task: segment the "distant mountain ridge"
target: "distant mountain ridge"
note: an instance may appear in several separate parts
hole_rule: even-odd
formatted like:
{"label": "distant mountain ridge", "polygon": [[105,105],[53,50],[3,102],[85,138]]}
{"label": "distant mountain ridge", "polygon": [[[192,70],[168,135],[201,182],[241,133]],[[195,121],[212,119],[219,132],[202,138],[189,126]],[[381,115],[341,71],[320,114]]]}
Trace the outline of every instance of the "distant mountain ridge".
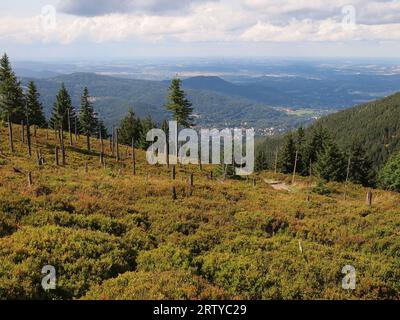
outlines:
{"label": "distant mountain ridge", "polygon": [[[105,120],[106,125],[111,126],[117,124],[130,107],[134,107],[135,112],[142,117],[150,115],[158,122],[170,117],[164,107],[167,98],[169,82],[157,81],[124,79],[90,73],[75,73],[67,75],[60,75],[52,78],[38,79],[23,78],[22,82],[25,86],[29,80],[35,80],[48,118],[50,116],[54,100],[61,83],[65,84],[71,95],[74,106],[78,108],[83,88],[87,86],[91,95],[94,99],[95,109]],[[297,118],[258,102],[235,95],[230,95],[227,88],[227,94],[211,90],[204,85],[199,85],[199,79],[187,79],[184,83],[184,88],[193,104],[197,124],[202,126],[222,128],[227,126],[234,127],[242,126],[260,128],[258,129],[271,128],[275,130],[285,130],[306,119]],[[229,89],[231,84],[215,77],[212,82],[220,84],[219,89],[224,86]],[[208,84],[209,87],[213,88],[212,84]]]}

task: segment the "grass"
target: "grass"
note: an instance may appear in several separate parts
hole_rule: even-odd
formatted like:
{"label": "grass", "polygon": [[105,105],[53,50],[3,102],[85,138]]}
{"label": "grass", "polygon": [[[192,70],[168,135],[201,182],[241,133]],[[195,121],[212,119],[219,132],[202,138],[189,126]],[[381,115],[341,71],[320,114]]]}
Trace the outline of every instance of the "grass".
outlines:
{"label": "grass", "polygon": [[[93,154],[85,153],[85,140],[82,136],[74,147],[67,146],[66,167],[54,165],[54,149],[57,142],[52,131],[38,130],[37,137],[32,137],[33,157],[27,157],[27,146],[20,141],[19,126],[14,126],[15,154],[9,153],[7,129],[1,126],[0,183],[0,298],[7,299],[268,299],[400,299],[400,195],[375,189],[372,208],[365,205],[367,189],[354,185],[349,186],[346,201],[342,184],[332,183],[325,185],[331,192],[325,196],[314,192],[317,180],[299,177],[289,191],[274,189],[264,181],[275,180],[290,184],[292,177],[266,172],[256,175],[257,185],[253,186],[252,179],[233,180],[207,179],[212,166],[204,166],[203,172],[196,166],[177,166],[177,180],[172,182],[170,170],[165,166],[152,166],[147,164],[144,151],[137,151],[137,175],[133,176],[129,148],[121,146],[122,161],[118,163],[110,155],[109,143],[105,141],[106,169],[99,163],[100,142],[92,138]],[[57,289],[48,291],[43,290],[41,269],[46,265],[55,266],[57,273]],[[342,267],[352,265],[356,270],[356,290],[342,289]],[[43,166],[36,165],[35,152],[40,149],[46,160]],[[188,185],[188,177],[193,171],[195,179],[194,191]],[[28,186],[27,173],[32,172],[33,186]],[[172,186],[176,186],[178,200],[172,198]],[[84,171],[88,161],[88,173]]]}

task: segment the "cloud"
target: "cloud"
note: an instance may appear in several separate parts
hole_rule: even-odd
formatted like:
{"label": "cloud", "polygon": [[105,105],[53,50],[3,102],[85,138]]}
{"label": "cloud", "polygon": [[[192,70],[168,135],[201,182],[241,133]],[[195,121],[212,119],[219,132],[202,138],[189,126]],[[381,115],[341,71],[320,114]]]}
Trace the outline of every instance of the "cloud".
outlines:
{"label": "cloud", "polygon": [[[72,11],[79,11],[80,15],[57,14],[57,24],[55,30],[43,28],[41,17],[26,17],[2,16],[0,20],[0,38],[7,41],[57,43],[67,44],[83,40],[84,43],[131,42],[138,41],[151,43],[163,41],[167,43],[192,42],[229,42],[233,43],[252,42],[331,42],[354,41],[400,41],[400,1],[377,1],[353,0],[354,16],[354,24],[343,23],[349,10],[342,11],[348,0],[338,0],[334,1],[320,0],[233,0],[208,1],[194,0],[184,2],[174,1],[148,0],[130,1],[126,0],[104,1],[96,0],[97,12],[93,8],[94,1],[63,0],[63,5],[69,4]],[[190,6],[190,10],[184,15],[179,15],[185,7]],[[180,7],[175,11],[170,9]]]}
{"label": "cloud", "polygon": [[185,10],[195,4],[219,0],[181,0],[177,1],[165,0],[60,0],[58,7],[61,12],[81,16],[99,16],[108,14],[123,13],[144,13],[160,15],[165,14],[181,15]]}

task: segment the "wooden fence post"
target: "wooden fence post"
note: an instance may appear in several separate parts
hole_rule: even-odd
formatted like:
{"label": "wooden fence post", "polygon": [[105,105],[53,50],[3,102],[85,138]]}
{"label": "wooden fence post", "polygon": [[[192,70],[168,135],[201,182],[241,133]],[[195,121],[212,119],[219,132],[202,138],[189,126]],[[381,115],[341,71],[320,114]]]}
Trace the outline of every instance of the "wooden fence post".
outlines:
{"label": "wooden fence post", "polygon": [[194,175],[192,172],[189,177],[189,185],[192,189],[194,186]]}
{"label": "wooden fence post", "polygon": [[59,148],[57,145],[55,148],[55,162],[56,166],[59,166]]}
{"label": "wooden fence post", "polygon": [[88,161],[86,160],[84,166],[86,175],[88,172]]}
{"label": "wooden fence post", "polygon": [[372,206],[373,194],[370,190],[367,194],[366,204],[369,206]]}
{"label": "wooden fence post", "polygon": [[66,157],[65,150],[64,139],[63,130],[61,127],[60,134],[61,145],[62,161],[62,165],[65,166],[66,164]]}
{"label": "wooden fence post", "polygon": [[136,156],[135,147],[134,138],[132,138],[132,157],[133,175],[136,176]]}
{"label": "wooden fence post", "polygon": [[33,183],[32,176],[31,172],[28,172],[28,186],[31,187]]}
{"label": "wooden fence post", "polygon": [[294,168],[293,172],[292,183],[293,185],[295,182],[295,180],[297,168],[298,156],[298,151],[296,151],[295,158]]}
{"label": "wooden fence post", "polygon": [[9,144],[10,152],[13,153],[14,153],[13,135],[12,124],[10,120],[10,116],[8,114],[8,122],[9,138]]}
{"label": "wooden fence post", "polygon": [[178,199],[177,198],[176,188],[174,185],[172,188],[172,198],[174,201]]}
{"label": "wooden fence post", "polygon": [[24,127],[25,129],[24,125],[24,121],[22,119],[21,124],[21,141],[23,145],[25,142],[25,136]]}
{"label": "wooden fence post", "polygon": [[174,180],[176,179],[176,166],[174,165],[172,165],[172,168],[171,179]]}

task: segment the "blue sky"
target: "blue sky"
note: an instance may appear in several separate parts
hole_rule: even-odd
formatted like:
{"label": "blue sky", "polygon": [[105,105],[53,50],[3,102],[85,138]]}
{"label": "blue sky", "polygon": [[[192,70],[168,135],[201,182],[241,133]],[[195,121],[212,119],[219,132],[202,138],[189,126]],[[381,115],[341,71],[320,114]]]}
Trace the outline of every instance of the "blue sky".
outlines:
{"label": "blue sky", "polygon": [[215,0],[187,0],[183,1],[153,0],[3,0],[0,4],[0,48],[19,60],[74,59],[104,59],[131,58],[149,56],[199,56],[203,57],[226,56],[345,57],[397,57],[400,50],[400,1],[392,0],[367,1],[363,0]]}

